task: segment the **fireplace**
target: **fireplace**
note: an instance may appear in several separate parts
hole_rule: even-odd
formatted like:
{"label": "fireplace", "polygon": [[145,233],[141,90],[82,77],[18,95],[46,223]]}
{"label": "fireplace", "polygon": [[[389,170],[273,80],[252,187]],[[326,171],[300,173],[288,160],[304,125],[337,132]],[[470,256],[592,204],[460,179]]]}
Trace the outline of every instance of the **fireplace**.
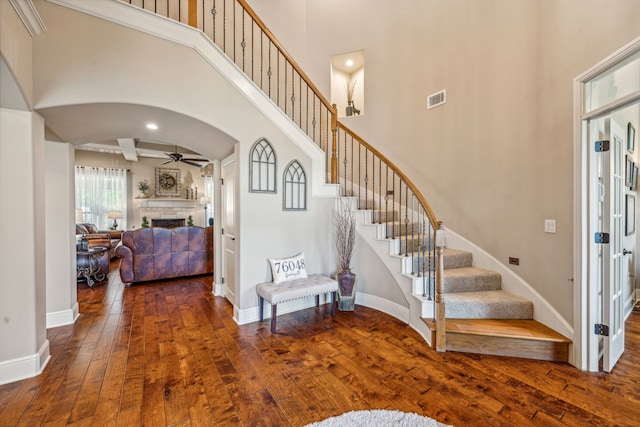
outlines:
{"label": "fireplace", "polygon": [[185,224],[185,218],[152,218],[151,223],[152,227],[174,228],[186,225]]}

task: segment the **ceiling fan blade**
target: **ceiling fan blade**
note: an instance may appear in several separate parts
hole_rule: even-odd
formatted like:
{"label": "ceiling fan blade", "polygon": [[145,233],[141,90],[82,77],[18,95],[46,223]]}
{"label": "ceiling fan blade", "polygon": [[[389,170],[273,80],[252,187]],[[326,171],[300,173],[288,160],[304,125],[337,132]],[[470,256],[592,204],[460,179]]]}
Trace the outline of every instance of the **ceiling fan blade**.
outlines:
{"label": "ceiling fan blade", "polygon": [[199,168],[203,166],[203,165],[184,159],[181,159],[180,161],[185,163]]}
{"label": "ceiling fan blade", "polygon": [[163,165],[170,163],[172,163],[175,161],[173,160],[169,160],[160,164]]}
{"label": "ceiling fan blade", "polygon": [[182,160],[194,161],[199,162],[210,162],[206,159],[198,158],[182,158]]}

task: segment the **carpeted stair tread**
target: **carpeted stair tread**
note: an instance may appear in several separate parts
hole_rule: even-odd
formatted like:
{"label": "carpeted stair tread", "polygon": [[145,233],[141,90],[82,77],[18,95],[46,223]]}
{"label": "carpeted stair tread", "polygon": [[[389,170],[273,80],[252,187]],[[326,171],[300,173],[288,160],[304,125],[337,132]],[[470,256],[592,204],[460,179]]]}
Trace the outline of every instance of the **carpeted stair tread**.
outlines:
{"label": "carpeted stair tread", "polygon": [[[468,267],[472,267],[472,255],[470,252],[450,249],[444,249],[443,258],[443,262],[445,271],[448,269]],[[426,252],[424,258],[420,257],[420,253],[416,252],[413,261],[413,270],[409,272],[423,271],[423,268],[427,269],[431,266],[435,266],[435,255],[432,255],[430,260]],[[410,248],[409,254],[411,255],[411,250],[412,246],[409,246]],[[404,248],[400,248],[402,252]],[[404,246],[404,239],[402,242]]]}
{"label": "carpeted stair tread", "polygon": [[443,259],[444,265],[444,270],[449,269],[467,267],[472,267],[472,254],[467,251],[445,248],[443,253],[445,258]]}
{"label": "carpeted stair tread", "polygon": [[501,275],[497,272],[476,267],[449,268],[444,271],[443,282],[443,292],[448,293],[468,292],[498,290],[501,288]]}
{"label": "carpeted stair tread", "polygon": [[[402,236],[415,236],[416,240],[418,237],[418,232],[420,229],[420,225],[416,222],[412,223],[410,222],[405,224],[404,221],[397,221],[392,223],[390,222],[386,224],[386,232],[389,236],[393,236],[397,237]],[[421,234],[420,237],[424,239],[424,235]]]}
{"label": "carpeted stair tread", "polygon": [[373,212],[372,219],[373,223],[383,223],[397,221],[400,217],[399,211],[389,210],[374,210]]}
{"label": "carpeted stair tread", "polygon": [[448,318],[476,318],[499,319],[533,319],[533,303],[526,299],[501,290],[494,290],[492,291],[465,292],[445,294],[445,316]]}

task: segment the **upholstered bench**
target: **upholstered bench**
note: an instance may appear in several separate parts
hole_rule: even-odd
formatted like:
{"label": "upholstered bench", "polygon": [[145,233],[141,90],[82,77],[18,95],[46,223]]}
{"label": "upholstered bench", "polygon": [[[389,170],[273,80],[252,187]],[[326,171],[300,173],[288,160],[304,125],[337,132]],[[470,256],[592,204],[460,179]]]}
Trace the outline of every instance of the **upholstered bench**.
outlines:
{"label": "upholstered bench", "polygon": [[338,282],[326,276],[318,274],[312,274],[307,277],[301,278],[280,283],[268,282],[262,283],[257,285],[257,292],[259,296],[259,311],[260,321],[263,321],[263,306],[265,300],[272,305],[271,333],[276,333],[276,328],[277,304],[279,303],[312,296],[316,296],[316,306],[319,306],[319,298],[320,294],[331,293],[331,315],[335,316],[335,306],[336,292],[338,289]]}

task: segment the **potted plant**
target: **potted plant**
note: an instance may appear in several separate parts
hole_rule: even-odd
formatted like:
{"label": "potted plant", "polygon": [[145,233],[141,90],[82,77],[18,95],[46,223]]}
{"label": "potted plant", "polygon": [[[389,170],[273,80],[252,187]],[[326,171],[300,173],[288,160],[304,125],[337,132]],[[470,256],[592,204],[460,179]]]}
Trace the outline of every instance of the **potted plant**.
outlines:
{"label": "potted plant", "polygon": [[193,226],[194,224],[192,215],[190,215],[188,216],[187,225],[189,226]]}
{"label": "potted plant", "polygon": [[355,285],[356,275],[349,269],[355,242],[355,215],[351,205],[350,199],[340,198],[334,212],[334,223],[336,230],[336,249],[339,266],[341,270],[337,275],[339,287],[338,294],[338,308],[342,311],[353,311],[355,300]]}
{"label": "potted plant", "polygon": [[149,227],[149,223],[147,217],[145,216],[143,216],[142,219],[141,227],[143,228],[147,228]]}
{"label": "potted plant", "polygon": [[354,113],[355,109],[354,102],[353,98],[355,89],[357,84],[357,80],[353,80],[352,84],[347,83],[346,88],[347,100],[346,115],[351,117]]}
{"label": "potted plant", "polygon": [[142,198],[147,198],[150,196],[146,193],[149,189],[149,184],[147,180],[145,179],[146,180],[139,181],[138,184],[138,190],[142,193],[137,197]]}

